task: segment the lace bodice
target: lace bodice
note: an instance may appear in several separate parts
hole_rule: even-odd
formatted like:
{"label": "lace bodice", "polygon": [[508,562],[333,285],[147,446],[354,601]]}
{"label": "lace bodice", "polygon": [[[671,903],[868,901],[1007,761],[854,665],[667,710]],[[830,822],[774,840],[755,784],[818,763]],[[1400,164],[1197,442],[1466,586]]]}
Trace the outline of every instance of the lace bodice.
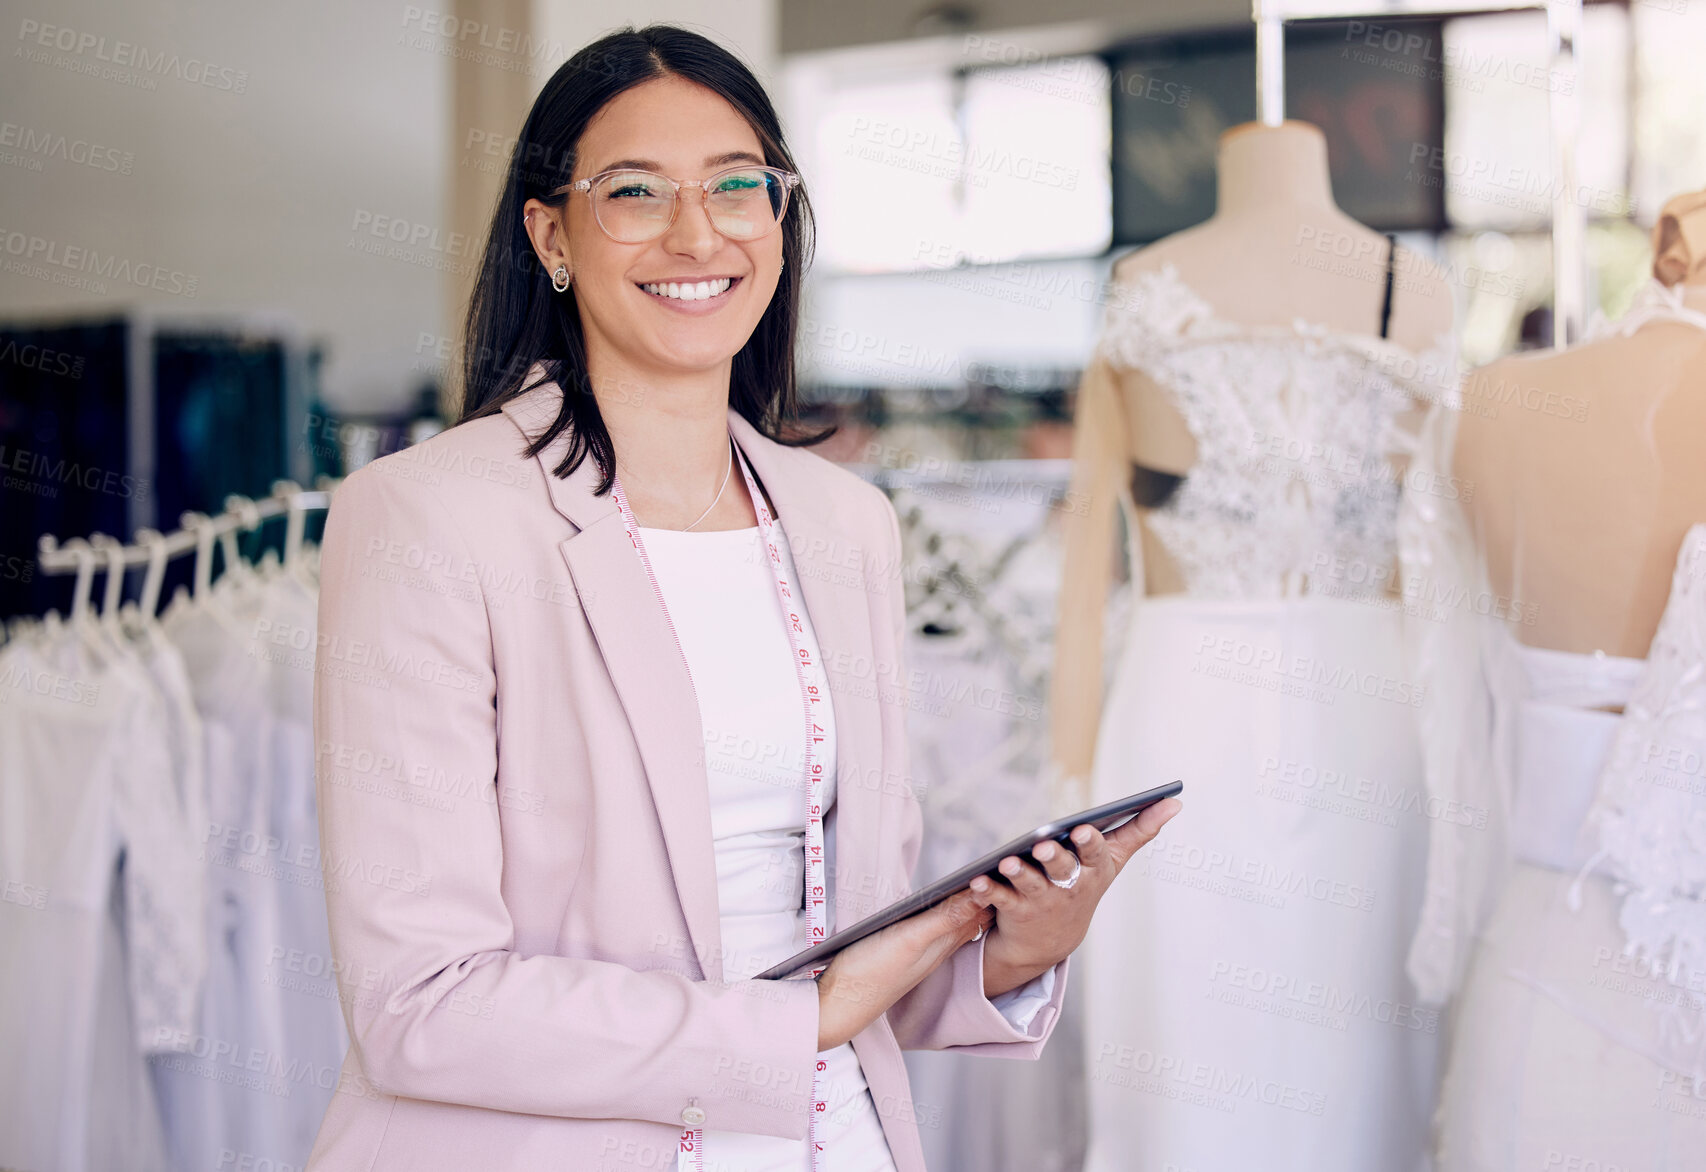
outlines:
{"label": "lace bodice", "polygon": [[1150,529],[1178,566],[1189,594],[1208,597],[1246,598],[1308,593],[1361,597],[1382,595],[1393,578],[1398,503],[1402,489],[1455,493],[1453,483],[1412,485],[1404,457],[1414,450],[1415,433],[1401,421],[1418,401],[1437,400],[1456,380],[1456,365],[1448,335],[1420,356],[1390,341],[1297,321],[1290,327],[1249,327],[1223,319],[1168,266],[1115,283],[1097,351],[1112,367],[1143,371],[1169,396],[1197,443],[1197,458],[1184,482],[1166,503],[1145,515]]}
{"label": "lace bodice", "polygon": [[[1706,971],[1706,523],[1691,527],[1681,546],[1669,600],[1650,649],[1645,670],[1626,707],[1585,828],[1600,848],[1595,862],[1618,883],[1623,893],[1619,918],[1629,949],[1683,988],[1695,988]],[[1690,1013],[1686,1021],[1667,1022],[1671,1067],[1706,1073],[1706,1024]]]}

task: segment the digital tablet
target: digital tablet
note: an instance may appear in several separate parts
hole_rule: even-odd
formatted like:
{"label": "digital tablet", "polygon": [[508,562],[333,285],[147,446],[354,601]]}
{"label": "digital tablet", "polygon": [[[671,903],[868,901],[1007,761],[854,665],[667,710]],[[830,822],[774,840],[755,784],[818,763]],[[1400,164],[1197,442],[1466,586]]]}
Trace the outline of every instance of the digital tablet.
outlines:
{"label": "digital tablet", "polygon": [[1104,833],[1118,828],[1149,806],[1182,792],[1182,781],[1174,782],[1043,824],[855,924],[830,935],[827,939],[758,974],[755,979],[780,979],[825,960],[855,942],[905,918],[936,905],[969,886],[979,874],[1007,883],[997,868],[1001,860],[1014,855],[1035,863],[1029,852],[1050,839],[1071,852],[1070,832],[1079,825],[1089,824]]}

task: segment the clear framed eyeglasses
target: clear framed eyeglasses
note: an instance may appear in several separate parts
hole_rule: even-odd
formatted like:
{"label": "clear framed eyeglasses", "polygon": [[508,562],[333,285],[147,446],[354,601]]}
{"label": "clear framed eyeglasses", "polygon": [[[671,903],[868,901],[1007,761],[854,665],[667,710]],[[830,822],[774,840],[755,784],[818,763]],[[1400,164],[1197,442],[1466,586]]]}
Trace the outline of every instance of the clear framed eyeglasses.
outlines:
{"label": "clear framed eyeglasses", "polygon": [[668,230],[678,215],[682,188],[698,188],[710,223],[723,235],[738,242],[759,239],[772,233],[783,219],[792,189],[800,183],[799,175],[768,166],[739,165],[697,181],[678,181],[654,172],[632,169],[611,170],[558,187],[551,196],[581,191],[589,194],[596,222],[608,236],[620,243],[643,243],[657,238]]}

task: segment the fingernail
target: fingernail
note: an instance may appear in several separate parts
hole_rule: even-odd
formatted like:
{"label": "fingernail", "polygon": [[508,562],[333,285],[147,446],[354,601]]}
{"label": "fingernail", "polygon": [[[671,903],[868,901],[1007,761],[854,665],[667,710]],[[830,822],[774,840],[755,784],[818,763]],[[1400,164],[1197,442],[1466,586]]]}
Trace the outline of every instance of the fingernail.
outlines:
{"label": "fingernail", "polygon": [[1043,843],[1033,851],[1033,855],[1040,861],[1046,861],[1054,856],[1055,850],[1053,843]]}
{"label": "fingernail", "polygon": [[972,889],[980,893],[984,892],[988,887],[988,881],[982,877],[978,877],[973,880],[971,884]]}
{"label": "fingernail", "polygon": [[1016,860],[1007,860],[1002,864],[1000,869],[1006,874],[1011,875],[1017,874],[1020,870],[1020,866]]}
{"label": "fingernail", "polygon": [[1091,833],[1088,827],[1079,827],[1073,831],[1072,836],[1073,840],[1080,844],[1085,844],[1089,842],[1091,837]]}

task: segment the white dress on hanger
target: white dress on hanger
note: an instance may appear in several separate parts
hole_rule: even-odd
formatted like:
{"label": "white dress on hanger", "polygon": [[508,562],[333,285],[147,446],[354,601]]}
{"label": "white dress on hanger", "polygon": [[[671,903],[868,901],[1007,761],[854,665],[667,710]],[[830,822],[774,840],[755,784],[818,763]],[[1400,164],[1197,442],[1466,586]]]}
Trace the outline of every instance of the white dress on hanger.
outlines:
{"label": "white dress on hanger", "polygon": [[[1113,367],[1142,370],[1172,401],[1197,441],[1197,461],[1173,495],[1144,519],[1184,576],[1183,593],[1132,599],[1130,621],[1103,712],[1092,791],[1098,803],[1178,778],[1185,783],[1185,811],[1107,893],[1084,947],[1091,1172],[1307,1168],[1315,1172],[1410,1172],[1423,1166],[1435,1080],[1438,1015],[1419,1008],[1402,965],[1419,909],[1428,819],[1417,734],[1418,688],[1403,666],[1403,599],[1387,592],[1396,574],[1396,516],[1413,439],[1399,419],[1452,375],[1446,343],[1423,357],[1382,339],[1307,325],[1252,329],[1223,319],[1169,267],[1131,280],[1109,307],[1099,348]],[[1135,500],[1120,488],[1136,590],[1145,582]]]}
{"label": "white dress on hanger", "polygon": [[197,955],[197,883],[189,825],[176,793],[168,707],[136,652],[102,632],[72,622],[7,644],[0,656],[0,1054],[0,1166],[79,1171],[121,1167],[147,1171],[169,1167],[144,1055],[191,1025],[200,974]]}
{"label": "white dress on hanger", "polygon": [[[640,533],[693,680],[701,714],[718,886],[724,980],[745,979],[806,947],[807,920],[804,908],[804,732],[799,685],[779,599],[757,526],[736,530],[688,532],[640,527]],[[826,1167],[833,1172],[883,1172],[894,1167],[877,1110],[850,1042],[824,1052],[827,1100]],[[707,1129],[703,1137],[706,1172],[810,1172],[807,1141]],[[1024,1031],[1053,992],[1053,969],[1035,980],[991,1001],[1018,1028]],[[826,876],[834,883],[834,760],[826,764]],[[796,572],[778,520],[779,547],[790,578]],[[802,611],[804,644],[817,651],[814,625]],[[835,931],[833,895],[828,928]],[[679,1162],[683,1172],[692,1170],[684,1155]]]}
{"label": "white dress on hanger", "polygon": [[[348,1041],[333,976],[315,808],[311,706],[317,647],[317,591],[294,572],[268,563],[259,569],[245,567],[217,582],[203,598],[177,597],[164,618],[164,630],[185,655],[192,694],[202,716],[206,787],[197,837],[210,899],[206,929],[211,957],[207,991],[198,1023],[179,1039],[178,1052],[156,1059],[154,1073],[175,1166],[191,1172],[215,1172],[233,1151],[283,1168],[303,1165],[338,1082]],[[382,649],[372,648],[365,664],[330,653],[321,670],[358,670],[378,688],[387,685]]]}
{"label": "white dress on hanger", "polygon": [[[261,994],[276,1001],[282,1036],[280,1065],[289,1081],[290,1093],[277,1107],[281,1125],[278,1161],[297,1166],[305,1164],[337,1085],[349,1041],[333,972],[317,818],[312,703],[316,657],[318,593],[298,571],[267,565],[254,598],[247,651],[268,666],[268,724],[272,737],[266,818],[274,845],[266,853],[280,937],[266,954]],[[438,669],[384,658],[385,652],[376,648],[370,658],[393,671]]]}
{"label": "white dress on hanger", "polygon": [[293,1089],[283,1043],[285,1032],[278,1002],[265,983],[269,957],[280,942],[276,863],[268,844],[273,724],[268,664],[249,647],[253,623],[235,581],[224,577],[199,598],[180,591],[162,617],[162,629],[183,656],[204,735],[205,817],[197,837],[207,890],[208,971],[200,1019],[152,1064],[174,1167],[196,1172],[218,1169],[222,1153],[237,1152],[292,1165],[285,1119]]}

